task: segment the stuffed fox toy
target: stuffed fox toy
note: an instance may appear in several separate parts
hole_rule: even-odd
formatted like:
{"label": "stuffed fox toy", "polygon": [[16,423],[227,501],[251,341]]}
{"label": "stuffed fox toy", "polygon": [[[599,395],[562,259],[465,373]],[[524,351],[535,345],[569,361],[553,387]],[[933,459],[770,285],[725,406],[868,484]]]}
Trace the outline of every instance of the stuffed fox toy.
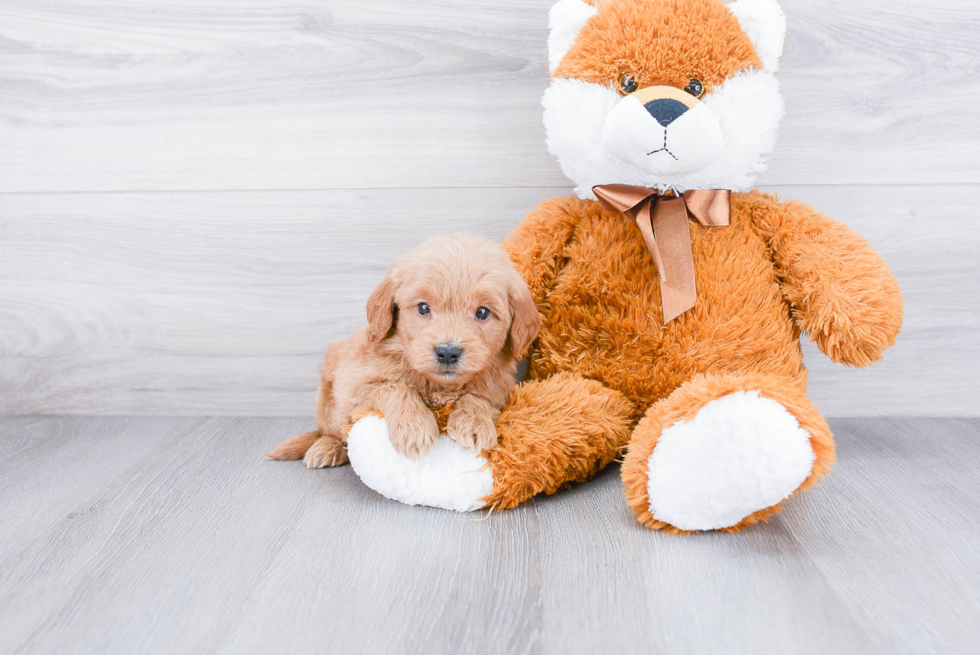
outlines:
{"label": "stuffed fox toy", "polygon": [[833,465],[835,449],[829,426],[807,396],[800,337],[804,331],[834,361],[853,366],[869,366],[896,340],[902,321],[901,293],[887,266],[863,238],[806,205],[750,190],[774,144],[783,105],[776,76],[787,24],[776,0],[561,0],[551,9],[548,45],[551,81],[543,100],[548,147],[575,186],[575,196],[544,201],[503,244],[533,293],[543,324],[528,357],[528,380],[515,389],[497,422],[498,446],[485,454],[442,453],[440,461],[413,463],[383,449],[384,420],[372,416],[353,425],[349,443],[351,462],[369,485],[401,501],[460,509],[511,508],[537,494],[586,480],[620,457],[626,502],[641,524],[673,533],[707,530],[735,531],[770,517],[789,498],[815,484]]}

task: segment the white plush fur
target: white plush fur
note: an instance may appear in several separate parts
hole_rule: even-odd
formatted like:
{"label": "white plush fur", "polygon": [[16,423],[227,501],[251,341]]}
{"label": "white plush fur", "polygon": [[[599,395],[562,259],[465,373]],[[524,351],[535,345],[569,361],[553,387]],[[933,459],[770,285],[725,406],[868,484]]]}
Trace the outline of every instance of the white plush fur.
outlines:
{"label": "white plush fur", "polygon": [[742,28],[750,38],[763,62],[765,71],[774,73],[778,71],[780,58],[783,53],[787,27],[785,14],[776,0],[738,0],[728,5],[729,10],[737,17]]}
{"label": "white plush fur", "polygon": [[811,472],[815,458],[810,442],[810,435],[789,411],[776,401],[761,396],[757,390],[730,394],[709,403],[689,422],[680,421],[663,430],[648,463],[648,486],[650,511],[655,518],[685,530],[710,530],[733,526],[753,512],[778,504],[797,489]]}
{"label": "white plush fur", "polygon": [[559,0],[551,9],[549,13],[549,26],[550,30],[548,40],[549,72],[553,73],[560,63],[564,56],[574,43],[578,33],[588,20],[597,13],[597,9],[581,0]]}
{"label": "white plush fur", "polygon": [[699,103],[685,112],[665,128],[657,121],[635,97],[629,95],[619,102],[606,118],[603,130],[603,143],[614,157],[637,168],[658,176],[678,175],[699,171],[714,163],[724,146],[724,139],[717,119],[705,103]]}
{"label": "white plush fur", "polygon": [[554,79],[546,91],[542,102],[549,151],[557,158],[565,175],[576,183],[575,193],[582,198],[594,199],[591,189],[594,185],[616,183],[651,187],[663,191],[671,189],[681,192],[693,189],[729,189],[733,191],[747,191],[753,186],[757,174],[765,169],[765,160],[774,148],[778,124],[783,114],[783,100],[774,74],[752,69],[736,73],[703,99],[702,104],[713,114],[719,125],[724,143],[716,159],[699,171],[658,175],[618,159],[604,143],[603,135],[607,120],[623,99],[612,87],[566,78]]}
{"label": "white plush fur", "polygon": [[414,461],[395,451],[390,442],[385,420],[374,416],[369,416],[356,421],[348,436],[347,450],[351,465],[366,486],[388,498],[408,505],[422,505],[463,512],[477,510],[484,506],[483,498],[489,495],[493,488],[493,478],[486,459],[476,452],[465,448],[445,436],[441,437],[432,451],[419,461]]}

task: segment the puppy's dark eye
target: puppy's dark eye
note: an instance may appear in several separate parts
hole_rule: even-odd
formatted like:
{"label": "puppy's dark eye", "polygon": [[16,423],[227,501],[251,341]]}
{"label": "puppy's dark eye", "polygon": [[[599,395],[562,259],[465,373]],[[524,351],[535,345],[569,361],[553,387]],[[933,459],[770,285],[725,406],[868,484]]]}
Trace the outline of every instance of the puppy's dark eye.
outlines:
{"label": "puppy's dark eye", "polygon": [[629,72],[623,72],[620,76],[618,81],[620,92],[627,95],[636,91],[639,87],[639,85],[634,74]]}
{"label": "puppy's dark eye", "polygon": [[703,95],[704,91],[703,83],[697,78],[693,78],[689,80],[689,84],[683,90],[697,98],[699,98]]}
{"label": "puppy's dark eye", "polygon": [[430,314],[431,309],[427,303],[420,303],[417,308],[419,314],[423,316]]}
{"label": "puppy's dark eye", "polygon": [[491,313],[489,309],[485,307],[479,307],[476,311],[475,315],[478,320],[485,321],[490,317]]}

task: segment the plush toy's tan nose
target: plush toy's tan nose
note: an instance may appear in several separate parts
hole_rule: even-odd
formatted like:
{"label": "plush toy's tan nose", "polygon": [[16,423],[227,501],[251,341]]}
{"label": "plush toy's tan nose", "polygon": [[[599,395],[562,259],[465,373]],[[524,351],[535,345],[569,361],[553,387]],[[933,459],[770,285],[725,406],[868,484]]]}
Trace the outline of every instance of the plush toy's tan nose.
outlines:
{"label": "plush toy's tan nose", "polygon": [[629,95],[641,103],[654,119],[664,127],[666,127],[690,109],[697,105],[699,101],[692,95],[674,87],[666,86],[655,86],[640,89]]}
{"label": "plush toy's tan nose", "polygon": [[628,96],[635,98],[645,105],[652,101],[664,99],[674,100],[682,104],[689,109],[695,107],[700,101],[690,94],[680,89],[670,86],[652,86],[639,89]]}

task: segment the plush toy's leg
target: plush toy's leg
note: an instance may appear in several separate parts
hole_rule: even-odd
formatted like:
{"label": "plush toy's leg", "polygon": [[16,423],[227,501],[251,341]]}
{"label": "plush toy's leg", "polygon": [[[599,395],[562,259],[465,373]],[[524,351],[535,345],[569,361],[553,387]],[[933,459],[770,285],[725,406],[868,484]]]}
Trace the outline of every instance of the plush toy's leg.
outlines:
{"label": "plush toy's leg", "polygon": [[741,376],[699,376],[682,385],[668,397],[652,406],[634,430],[622,473],[627,502],[639,521],[649,527],[673,533],[718,529],[733,532],[767,518],[780,510],[780,503],[802,489],[813,486],[831,467],[836,453],[830,429],[798,383],[773,376],[758,374]]}
{"label": "plush toy's leg", "polygon": [[488,455],[494,482],[493,491],[486,499],[486,506],[496,509],[511,508],[539,493],[552,494],[568,483],[585,481],[618,456],[629,441],[634,405],[622,395],[596,381],[569,373],[563,373],[543,381],[529,382],[515,389],[497,422],[498,444]]}
{"label": "plush toy's leg", "polygon": [[585,481],[620,454],[629,440],[634,410],[632,403],[619,393],[604,387],[601,383],[570,374],[561,374],[544,381],[529,382],[515,389],[497,421],[498,445],[490,452],[479,453],[465,448],[445,436],[441,437],[432,451],[419,461],[409,459],[392,449],[384,419],[377,416],[356,419],[348,435],[347,450],[355,472],[367,486],[387,497],[406,504],[431,506],[458,511],[470,511],[486,507],[497,509],[510,508],[541,492],[553,493],[567,483]]}

